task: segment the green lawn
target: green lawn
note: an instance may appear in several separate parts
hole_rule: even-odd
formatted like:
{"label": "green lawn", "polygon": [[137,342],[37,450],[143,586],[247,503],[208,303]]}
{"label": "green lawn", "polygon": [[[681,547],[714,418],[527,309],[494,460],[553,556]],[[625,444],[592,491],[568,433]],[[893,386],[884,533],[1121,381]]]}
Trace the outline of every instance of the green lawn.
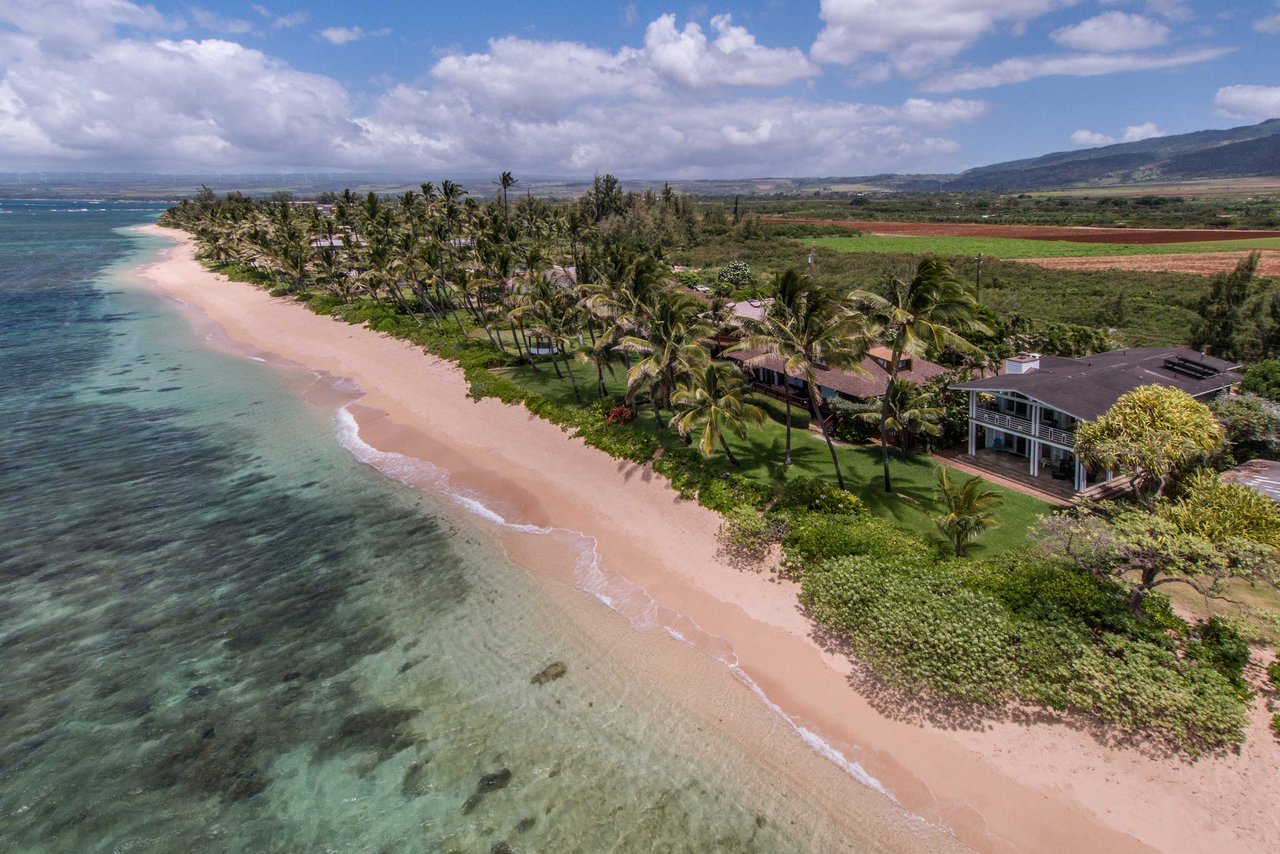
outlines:
{"label": "green lawn", "polygon": [[1008,238],[956,237],[869,235],[802,239],[797,242],[811,244],[841,252],[896,254],[927,254],[948,257],[973,257],[980,253],[988,257],[1006,259],[1058,257],[1095,257],[1128,255],[1175,254],[1264,249],[1280,250],[1280,238],[1268,238],[1160,244],[1129,244],[1089,243]]}
{"label": "green lawn", "polygon": [[[931,539],[941,541],[932,520],[940,511],[934,497],[936,464],[926,456],[894,454],[891,463],[894,494],[884,493],[879,447],[836,445],[847,487],[864,501],[870,513],[895,520],[905,528]],[[729,445],[742,464],[736,473],[765,484],[781,477],[817,476],[834,482],[834,473],[829,453],[820,433],[793,430],[793,466],[785,472],[782,464],[786,427],[771,420],[742,439],[728,437]],[[971,551],[974,556],[988,556],[1025,544],[1027,531],[1039,516],[1053,510],[1051,505],[1023,493],[993,484],[989,485],[1005,498],[999,514],[1002,524],[981,537]],[[575,402],[569,380],[557,378],[550,364],[542,364],[537,371],[525,366],[495,371],[550,400],[568,405]],[[656,432],[665,447],[677,447],[682,443],[672,430],[658,430],[651,409],[642,406],[638,423]],[[574,368],[585,402],[595,401],[595,367],[575,363]],[[614,376],[605,375],[609,393],[620,396],[625,390],[625,373],[619,365]],[[724,471],[734,471],[720,452],[712,458]],[[956,471],[957,478],[966,479],[968,475]],[[671,416],[664,412],[664,422]]]}

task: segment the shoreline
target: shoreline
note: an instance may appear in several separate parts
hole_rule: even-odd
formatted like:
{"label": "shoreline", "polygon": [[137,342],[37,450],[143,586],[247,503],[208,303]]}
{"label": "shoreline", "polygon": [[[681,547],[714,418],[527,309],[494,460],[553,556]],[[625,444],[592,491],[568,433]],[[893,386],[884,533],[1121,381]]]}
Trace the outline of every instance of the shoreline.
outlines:
{"label": "shoreline", "polygon": [[1026,724],[993,720],[974,730],[949,730],[899,714],[887,716],[850,684],[857,679],[847,658],[821,648],[796,602],[795,584],[725,565],[717,556],[718,516],[691,502],[683,502],[652,469],[609,458],[517,406],[468,399],[461,371],[405,342],[319,315],[247,284],[230,283],[193,261],[189,236],[149,225],[143,233],[178,241],[138,277],[201,315],[230,342],[355,384],[365,395],[344,407],[367,447],[426,461],[513,524],[559,529],[592,538],[607,571],[601,583],[638,594],[609,604],[612,587],[600,594],[546,555],[547,538],[502,528],[498,538],[511,558],[527,570],[586,590],[639,626],[648,620],[722,664],[796,730],[795,748],[853,764],[885,787],[903,810],[949,830],[960,842],[981,850],[1266,850],[1280,847],[1280,817],[1275,816],[1280,752],[1256,719],[1240,755],[1187,764],[1100,745],[1088,734],[1061,722]]}

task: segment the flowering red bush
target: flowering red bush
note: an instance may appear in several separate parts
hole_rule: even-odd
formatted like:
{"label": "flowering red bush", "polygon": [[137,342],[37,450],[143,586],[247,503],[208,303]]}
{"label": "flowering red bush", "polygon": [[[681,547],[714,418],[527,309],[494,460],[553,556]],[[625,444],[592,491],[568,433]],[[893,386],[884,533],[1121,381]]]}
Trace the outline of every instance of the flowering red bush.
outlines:
{"label": "flowering red bush", "polygon": [[636,417],[636,411],[630,407],[620,404],[611,408],[606,418],[606,423],[614,425],[621,425],[631,423]]}

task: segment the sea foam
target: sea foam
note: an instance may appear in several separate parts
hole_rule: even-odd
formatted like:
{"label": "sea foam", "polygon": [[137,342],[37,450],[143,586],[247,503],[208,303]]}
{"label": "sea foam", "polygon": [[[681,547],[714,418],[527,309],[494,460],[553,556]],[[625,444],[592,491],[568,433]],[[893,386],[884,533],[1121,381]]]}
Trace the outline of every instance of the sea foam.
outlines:
{"label": "sea foam", "polygon": [[[901,806],[893,793],[857,762],[810,730],[775,703],[740,665],[735,650],[726,639],[709,633],[688,616],[661,606],[644,587],[622,576],[610,574],[605,570],[596,538],[586,533],[563,528],[538,526],[510,521],[477,497],[452,487],[446,472],[425,460],[375,448],[362,439],[356,418],[343,405],[333,417],[339,442],[358,460],[411,487],[430,490],[485,521],[504,529],[526,534],[559,537],[576,552],[575,585],[627,619],[635,629],[661,628],[674,639],[687,644],[722,664],[800,737],[811,750],[834,764],[859,783]],[[920,816],[908,814],[910,819],[924,821]]]}

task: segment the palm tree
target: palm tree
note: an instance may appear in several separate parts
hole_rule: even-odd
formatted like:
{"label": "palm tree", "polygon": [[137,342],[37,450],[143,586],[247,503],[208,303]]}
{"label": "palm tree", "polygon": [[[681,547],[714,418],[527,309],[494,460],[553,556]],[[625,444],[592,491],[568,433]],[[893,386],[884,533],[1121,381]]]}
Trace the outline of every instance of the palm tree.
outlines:
{"label": "palm tree", "polygon": [[620,350],[637,353],[643,357],[630,368],[627,376],[629,389],[633,391],[642,385],[650,389],[656,422],[661,425],[660,408],[672,409],[672,396],[681,377],[702,367],[711,358],[704,342],[715,331],[702,317],[704,306],[700,301],[690,295],[674,291],[661,292],[654,304],[648,307],[644,325],[644,336],[636,334],[624,336],[617,346]]}
{"label": "palm tree", "polygon": [[885,280],[886,295],[857,290],[850,296],[880,331],[879,338],[891,352],[885,394],[882,401],[880,437],[885,492],[892,492],[889,464],[888,439],[892,387],[896,379],[904,355],[923,357],[927,351],[940,351],[947,347],[962,353],[976,352],[977,348],[959,336],[956,329],[988,330],[974,318],[977,304],[974,298],[955,277],[950,267],[941,259],[927,258],[918,263],[914,276],[908,281],[893,276]]}
{"label": "palm tree", "polygon": [[[799,301],[812,286],[812,282],[792,268],[775,278],[775,296],[772,302],[767,303],[761,320],[749,323],[747,331],[757,341],[769,340],[777,344],[789,338],[793,319],[799,306]],[[790,390],[784,379],[784,402],[786,413],[784,467],[789,468],[792,464],[792,406]]]}
{"label": "palm tree", "polygon": [[509,218],[508,197],[509,190],[519,183],[518,179],[515,179],[510,171],[503,171],[498,179],[492,183],[499,185],[501,191],[503,203],[503,214],[504,220]]}
{"label": "palm tree", "polygon": [[678,412],[669,423],[685,436],[690,436],[696,431],[701,431],[699,446],[704,456],[711,456],[717,440],[732,465],[737,468],[740,464],[733,454],[723,436],[726,431],[742,438],[746,437],[747,427],[761,424],[767,417],[762,409],[746,401],[748,386],[739,369],[729,363],[708,361],[700,370],[691,374],[689,381],[679,383],[671,401]]}
{"label": "palm tree", "polygon": [[889,405],[888,414],[862,413],[855,417],[865,421],[878,421],[884,424],[889,432],[897,435],[902,450],[910,450],[915,436],[921,433],[935,436],[942,435],[943,427],[941,422],[945,415],[945,409],[937,405],[932,393],[919,388],[910,381],[902,378],[893,381],[888,392]]}
{"label": "palm tree", "polygon": [[947,512],[935,518],[935,524],[952,545],[958,558],[965,556],[970,543],[988,529],[1000,525],[993,511],[1002,504],[1002,497],[994,489],[980,489],[983,482],[980,477],[973,477],[958,485],[952,482],[948,467],[938,466],[937,471],[937,496]]}
{"label": "palm tree", "polygon": [[785,314],[786,322],[768,330],[768,334],[750,335],[732,349],[758,352],[746,364],[759,361],[769,355],[780,356],[784,362],[783,372],[788,376],[801,376],[805,380],[812,413],[818,420],[832,460],[839,488],[845,488],[841,470],[831,437],[828,421],[822,417],[819,393],[819,371],[828,368],[840,368],[859,373],[866,373],[860,364],[872,341],[862,317],[853,313],[847,303],[814,286],[800,287],[790,298],[795,305]]}

